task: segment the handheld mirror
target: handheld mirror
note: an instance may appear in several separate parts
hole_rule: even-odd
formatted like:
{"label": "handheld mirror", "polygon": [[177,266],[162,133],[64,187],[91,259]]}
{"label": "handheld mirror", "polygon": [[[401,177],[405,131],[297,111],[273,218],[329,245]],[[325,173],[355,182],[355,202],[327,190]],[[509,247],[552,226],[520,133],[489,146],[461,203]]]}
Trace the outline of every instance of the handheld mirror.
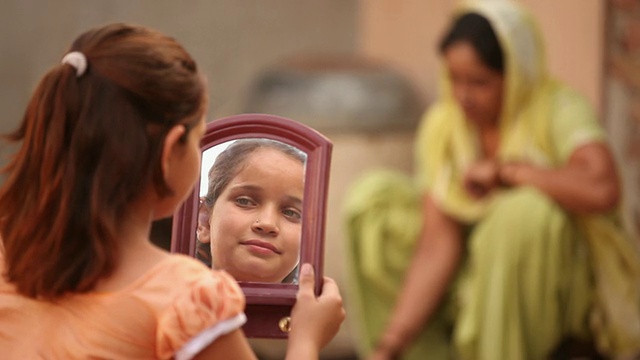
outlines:
{"label": "handheld mirror", "polygon": [[190,255],[217,269],[224,269],[236,278],[246,297],[248,320],[243,329],[248,337],[286,338],[288,333],[288,317],[296,299],[299,264],[309,262],[315,267],[316,294],[320,294],[323,272],[325,214],[332,144],[327,138],[313,129],[291,119],[266,114],[243,114],[215,120],[207,124],[207,130],[201,142],[202,156],[201,176],[193,191],[174,216],[171,248],[172,252]]}

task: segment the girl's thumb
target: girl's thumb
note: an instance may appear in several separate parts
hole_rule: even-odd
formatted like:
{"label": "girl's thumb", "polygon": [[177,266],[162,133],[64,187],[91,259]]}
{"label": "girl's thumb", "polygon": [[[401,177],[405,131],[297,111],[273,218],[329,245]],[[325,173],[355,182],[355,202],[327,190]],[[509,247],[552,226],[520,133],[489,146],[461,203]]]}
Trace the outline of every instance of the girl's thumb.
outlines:
{"label": "girl's thumb", "polygon": [[312,265],[308,263],[305,263],[301,265],[299,281],[300,286],[299,290],[300,292],[307,291],[313,292],[315,282],[314,275],[314,270]]}

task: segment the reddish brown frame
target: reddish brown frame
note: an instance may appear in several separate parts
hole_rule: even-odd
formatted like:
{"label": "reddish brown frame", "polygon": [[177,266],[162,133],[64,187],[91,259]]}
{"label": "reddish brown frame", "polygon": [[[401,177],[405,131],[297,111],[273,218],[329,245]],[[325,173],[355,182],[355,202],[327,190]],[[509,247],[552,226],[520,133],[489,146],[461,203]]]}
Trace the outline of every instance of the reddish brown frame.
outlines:
{"label": "reddish brown frame", "polygon": [[[294,120],[273,115],[259,114],[241,114],[215,120],[207,124],[206,132],[201,142],[202,152],[220,143],[241,138],[266,138],[276,140],[296,147],[307,153],[304,196],[300,262],[314,264],[316,281],[315,293],[320,294],[323,276],[324,254],[325,216],[332,146],[331,141],[315,130]],[[239,282],[247,301],[246,313],[248,320],[243,329],[247,337],[276,338],[286,338],[288,334],[280,330],[278,323],[282,318],[288,316],[295,301],[298,286],[294,284],[280,284]],[[199,180],[192,193],[174,215],[173,220],[171,251],[195,257],[197,214]]]}

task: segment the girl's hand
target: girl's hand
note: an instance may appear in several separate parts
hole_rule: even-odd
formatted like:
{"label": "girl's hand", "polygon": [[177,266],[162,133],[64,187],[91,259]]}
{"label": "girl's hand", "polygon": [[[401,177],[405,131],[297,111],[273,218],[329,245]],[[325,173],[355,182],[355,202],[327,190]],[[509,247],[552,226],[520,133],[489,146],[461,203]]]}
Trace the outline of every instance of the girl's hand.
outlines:
{"label": "girl's hand", "polygon": [[325,277],[321,294],[317,298],[314,293],[314,269],[310,264],[304,263],[300,270],[299,288],[296,301],[291,314],[291,331],[289,335],[289,345],[288,358],[295,358],[295,348],[301,346],[312,353],[317,354],[337,333],[345,317],[345,312],[340,294],[337,285],[333,279]]}

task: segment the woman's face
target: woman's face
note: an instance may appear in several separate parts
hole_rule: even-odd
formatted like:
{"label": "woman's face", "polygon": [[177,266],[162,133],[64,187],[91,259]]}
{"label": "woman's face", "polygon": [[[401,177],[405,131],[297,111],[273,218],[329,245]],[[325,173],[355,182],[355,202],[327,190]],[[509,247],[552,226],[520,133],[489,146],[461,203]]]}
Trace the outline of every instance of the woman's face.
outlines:
{"label": "woman's face", "polygon": [[445,63],[452,86],[453,96],[464,112],[467,119],[479,125],[496,125],[502,108],[503,90],[503,75],[499,72],[490,68],[482,62],[476,51],[470,43],[464,41],[453,44],[445,50],[444,55]]}
{"label": "woman's face", "polygon": [[270,282],[280,282],[292,271],[299,261],[300,240],[301,232],[304,165],[298,160],[275,149],[269,148],[259,148],[249,154],[238,173],[230,182],[215,202],[209,219],[211,248],[214,268],[226,270],[239,281]]}

